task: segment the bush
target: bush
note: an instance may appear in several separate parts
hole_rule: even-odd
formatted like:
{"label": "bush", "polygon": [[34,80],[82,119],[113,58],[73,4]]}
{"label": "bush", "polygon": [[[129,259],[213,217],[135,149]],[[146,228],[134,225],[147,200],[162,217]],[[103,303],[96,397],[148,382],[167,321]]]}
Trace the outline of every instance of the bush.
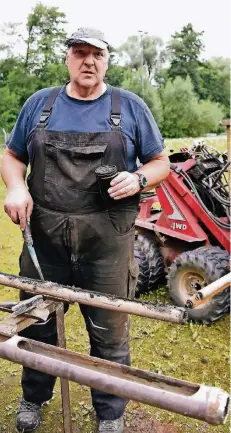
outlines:
{"label": "bush", "polygon": [[190,78],[188,76],[185,80],[180,77],[178,77],[173,81],[168,80],[165,86],[161,91],[164,118],[164,122],[162,130],[164,137],[172,138],[195,137],[212,132],[217,132],[219,129],[218,121],[224,117],[223,110],[219,104],[209,101],[198,101],[198,98],[193,89],[193,86]]}
{"label": "bush", "polygon": [[202,135],[207,133],[210,132],[218,132],[219,130],[219,120],[223,119],[225,114],[223,109],[220,106],[220,105],[214,102],[208,100],[206,101],[200,101],[198,105],[198,112],[199,116],[198,125],[198,135]]}

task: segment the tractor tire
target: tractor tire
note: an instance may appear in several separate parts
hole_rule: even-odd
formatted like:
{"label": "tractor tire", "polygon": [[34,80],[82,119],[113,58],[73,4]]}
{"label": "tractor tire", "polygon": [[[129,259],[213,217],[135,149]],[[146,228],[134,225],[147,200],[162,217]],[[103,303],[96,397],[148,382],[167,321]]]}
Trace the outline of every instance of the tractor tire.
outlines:
{"label": "tractor tire", "polygon": [[150,248],[149,258],[150,264],[150,269],[149,286],[149,290],[155,290],[157,287],[157,285],[164,282],[166,277],[165,278],[164,263],[163,259],[159,246],[155,243],[153,243]]}
{"label": "tractor tire", "polygon": [[[217,280],[228,273],[229,254],[224,250],[219,247],[203,247],[180,254],[171,264],[168,276],[168,281],[169,295],[174,304],[178,306],[184,307],[187,300],[201,288]],[[207,302],[193,309],[188,309],[189,321],[207,324],[213,323],[229,312],[230,308],[230,287],[228,287]]]}
{"label": "tractor tire", "polygon": [[141,292],[147,292],[156,289],[158,284],[164,281],[165,277],[164,267],[164,263],[163,258],[161,254],[160,249],[156,242],[154,241],[152,236],[148,234],[139,234],[137,240],[137,242],[140,246],[146,258],[149,268],[149,278],[148,287]]}
{"label": "tractor tire", "polygon": [[141,294],[146,292],[148,291],[149,279],[150,271],[148,262],[145,254],[142,249],[140,244],[136,241],[135,240],[134,247],[134,256],[138,263],[139,267],[139,274],[135,292],[135,298],[139,298]]}

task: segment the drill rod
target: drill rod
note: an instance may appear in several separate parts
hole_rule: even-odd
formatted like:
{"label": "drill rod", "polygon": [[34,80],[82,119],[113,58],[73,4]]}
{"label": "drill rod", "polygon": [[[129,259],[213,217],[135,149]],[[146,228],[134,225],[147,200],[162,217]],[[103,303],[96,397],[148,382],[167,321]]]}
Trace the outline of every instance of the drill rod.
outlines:
{"label": "drill rod", "polygon": [[79,288],[67,286],[62,286],[56,283],[50,282],[42,282],[28,278],[2,273],[0,271],[0,285],[16,288],[33,294],[33,295],[40,294],[55,301],[71,303],[71,304],[78,303],[87,305],[130,314],[176,323],[187,323],[187,313],[185,309],[171,305],[158,304],[156,305],[149,302],[134,301],[110,295],[97,292],[92,292]]}

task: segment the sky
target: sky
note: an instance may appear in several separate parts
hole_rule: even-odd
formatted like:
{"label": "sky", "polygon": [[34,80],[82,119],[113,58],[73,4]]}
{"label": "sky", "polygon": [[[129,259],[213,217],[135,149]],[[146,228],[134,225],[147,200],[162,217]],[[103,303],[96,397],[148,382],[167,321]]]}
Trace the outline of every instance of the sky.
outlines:
{"label": "sky", "polygon": [[[102,30],[105,34],[106,39],[112,46],[117,47],[125,41],[128,36],[135,34],[140,30],[152,35],[161,37],[164,43],[167,43],[171,37],[176,31],[180,32],[183,26],[191,22],[194,28],[197,32],[204,31],[203,40],[205,46],[205,50],[202,55],[202,59],[208,59],[212,57],[230,57],[230,25],[231,21],[230,12],[230,0],[133,0],[85,0],[80,1],[76,0],[42,0],[41,2],[47,6],[56,6],[61,11],[65,13],[67,21],[66,29],[68,34],[73,32],[80,27],[93,27]],[[19,22],[25,24],[28,15],[36,5],[37,0],[11,0],[4,2],[4,8],[1,8],[0,19],[0,27],[7,22]],[[17,51],[20,48],[15,47]]]}

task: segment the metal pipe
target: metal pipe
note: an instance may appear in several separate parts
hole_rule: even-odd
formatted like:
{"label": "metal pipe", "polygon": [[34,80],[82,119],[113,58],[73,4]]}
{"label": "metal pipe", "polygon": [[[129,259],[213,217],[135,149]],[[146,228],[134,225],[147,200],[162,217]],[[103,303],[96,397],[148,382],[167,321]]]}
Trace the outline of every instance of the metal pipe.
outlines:
{"label": "metal pipe", "polygon": [[144,403],[156,407],[194,418],[206,421],[207,423],[216,425],[225,423],[229,409],[229,394],[218,388],[196,384],[162,375],[95,358],[23,338],[15,336],[0,344],[0,357],[33,369],[41,371],[45,373],[64,378],[74,382],[112,394]]}
{"label": "metal pipe", "polygon": [[207,302],[213,297],[229,286],[231,282],[231,272],[222,277],[203,288],[199,290],[198,291],[198,292],[187,300],[185,306],[187,308],[194,308],[203,303]]}
{"label": "metal pipe", "polygon": [[133,301],[126,299],[117,297],[112,295],[104,294],[97,292],[92,292],[78,288],[58,285],[57,283],[49,282],[42,282],[28,278],[5,274],[0,272],[0,285],[17,288],[33,294],[41,294],[45,297],[53,299],[51,300],[72,303],[78,303],[97,307],[126,313],[175,323],[187,323],[187,313],[184,308],[174,306],[159,304],[155,305],[149,302]]}

